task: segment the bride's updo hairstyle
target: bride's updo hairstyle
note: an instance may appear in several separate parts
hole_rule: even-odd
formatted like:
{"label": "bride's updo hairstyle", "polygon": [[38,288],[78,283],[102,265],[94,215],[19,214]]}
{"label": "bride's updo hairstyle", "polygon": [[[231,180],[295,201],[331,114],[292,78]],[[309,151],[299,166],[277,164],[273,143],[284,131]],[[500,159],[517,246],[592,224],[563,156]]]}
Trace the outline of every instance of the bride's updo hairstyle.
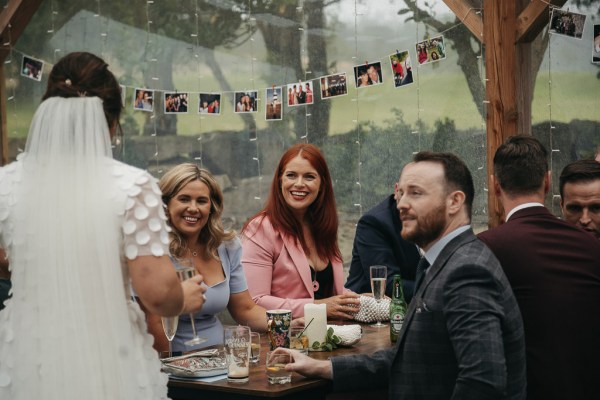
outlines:
{"label": "bride's updo hairstyle", "polygon": [[48,80],[47,89],[42,99],[45,100],[51,97],[99,97],[103,102],[103,107],[109,128],[118,127],[120,115],[123,108],[121,97],[121,89],[114,75],[108,69],[108,64],[98,57],[88,52],[73,52],[60,59],[51,70]]}

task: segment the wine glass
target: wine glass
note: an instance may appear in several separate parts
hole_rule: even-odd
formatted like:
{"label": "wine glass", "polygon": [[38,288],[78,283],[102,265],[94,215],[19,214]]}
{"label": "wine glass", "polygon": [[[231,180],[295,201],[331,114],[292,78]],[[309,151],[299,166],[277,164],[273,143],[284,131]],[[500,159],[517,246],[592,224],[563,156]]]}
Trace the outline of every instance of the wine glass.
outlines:
{"label": "wine glass", "polygon": [[[193,259],[177,259],[175,265],[177,274],[179,278],[182,282],[196,275],[197,273],[193,263]],[[196,346],[208,340],[198,336],[196,329],[193,313],[190,313],[190,321],[192,329],[193,334],[192,338],[184,342],[186,346]]]}
{"label": "wine glass", "polygon": [[[385,296],[385,291],[387,275],[387,267],[383,265],[374,265],[370,267],[370,279],[372,291],[373,296],[379,306],[380,300]],[[381,323],[380,313],[376,311],[377,319],[377,323],[370,326],[379,328],[387,325]]]}
{"label": "wine glass", "polygon": [[172,357],[172,341],[175,335],[177,330],[179,317],[175,316],[173,317],[161,317],[163,329],[168,340],[169,352],[169,358]]}

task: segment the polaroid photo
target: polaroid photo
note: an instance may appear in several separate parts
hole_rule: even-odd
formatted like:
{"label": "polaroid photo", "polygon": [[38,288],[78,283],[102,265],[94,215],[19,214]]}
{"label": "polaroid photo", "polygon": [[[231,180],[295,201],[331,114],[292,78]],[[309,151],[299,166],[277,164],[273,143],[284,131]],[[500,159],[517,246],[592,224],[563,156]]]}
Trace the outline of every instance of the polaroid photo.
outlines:
{"label": "polaroid photo", "polygon": [[395,88],[408,85],[413,83],[412,68],[411,60],[410,55],[408,50],[404,50],[406,51],[397,52],[389,56],[392,72],[394,79],[394,84]]}
{"label": "polaroid photo", "polygon": [[592,62],[595,63],[600,63],[600,24],[597,24],[593,26],[593,28],[594,38],[592,50]]}
{"label": "polaroid photo", "polygon": [[199,93],[199,101],[198,114],[206,114],[216,116],[220,115],[221,107],[221,94],[217,93]]}
{"label": "polaroid photo", "polygon": [[122,105],[125,106],[126,96],[126,86],[124,85],[120,85],[119,84],[120,90]]}
{"label": "polaroid photo", "polygon": [[373,63],[367,63],[360,65],[355,66],[354,69],[355,80],[356,88],[360,88],[382,84],[383,82],[382,75],[381,62],[378,61]]}
{"label": "polaroid photo", "polygon": [[295,106],[312,104],[314,103],[313,86],[312,80],[304,82],[300,81],[298,83],[288,84],[287,87],[288,90],[287,95],[287,102],[288,106]]}
{"label": "polaroid photo", "polygon": [[282,120],[282,113],[283,107],[281,102],[282,98],[283,88],[274,86],[271,88],[267,88],[266,91],[265,117],[267,121],[271,121]]}
{"label": "polaroid photo", "polygon": [[243,92],[234,92],[234,113],[253,113],[257,112],[258,100],[258,91],[245,91]]}
{"label": "polaroid photo", "polygon": [[342,73],[334,74],[326,76],[320,77],[321,99],[328,99],[339,96],[347,95],[347,77],[345,72]]}
{"label": "polaroid photo", "polygon": [[177,114],[188,113],[188,100],[189,96],[188,93],[168,92],[164,92],[164,114]]}
{"label": "polaroid photo", "polygon": [[417,54],[417,58],[419,65],[422,65],[442,60],[446,58],[444,36],[438,36],[436,37],[419,42],[415,45],[415,49]]}
{"label": "polaroid photo", "polygon": [[22,61],[21,71],[21,75],[26,77],[37,81],[41,81],[44,63],[42,60],[35,59],[24,55]]}
{"label": "polaroid photo", "polygon": [[142,111],[151,112],[153,111],[153,104],[154,92],[155,91],[141,88],[135,88],[134,94],[133,105],[134,110],[138,110]]}
{"label": "polaroid photo", "polygon": [[567,36],[579,39],[582,39],[583,32],[586,18],[586,14],[580,14],[556,8],[554,8],[550,20],[550,32],[556,34]]}

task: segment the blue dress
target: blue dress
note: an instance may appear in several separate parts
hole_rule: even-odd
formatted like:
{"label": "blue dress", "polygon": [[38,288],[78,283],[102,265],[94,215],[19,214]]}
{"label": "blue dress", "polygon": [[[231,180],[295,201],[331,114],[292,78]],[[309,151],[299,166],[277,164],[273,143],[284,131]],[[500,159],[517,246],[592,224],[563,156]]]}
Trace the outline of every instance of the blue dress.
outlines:
{"label": "blue dress", "polygon": [[189,315],[181,315],[179,318],[177,331],[172,343],[172,351],[186,351],[203,348],[214,345],[223,344],[223,327],[216,315],[226,309],[231,294],[239,293],[247,290],[247,285],[241,262],[242,249],[240,240],[236,238],[230,241],[222,243],[218,249],[218,254],[221,259],[225,280],[208,287],[205,294],[207,299],[201,310],[194,315],[195,325],[199,336],[209,339],[198,346],[188,347],[184,342],[192,338],[193,334]]}

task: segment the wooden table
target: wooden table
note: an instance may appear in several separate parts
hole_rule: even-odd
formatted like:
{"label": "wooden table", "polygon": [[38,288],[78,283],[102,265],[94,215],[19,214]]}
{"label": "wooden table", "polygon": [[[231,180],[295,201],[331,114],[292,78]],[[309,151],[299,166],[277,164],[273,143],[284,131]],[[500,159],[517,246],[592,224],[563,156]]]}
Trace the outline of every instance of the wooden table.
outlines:
{"label": "wooden table", "polygon": [[[230,383],[225,379],[213,382],[169,380],[169,397],[173,400],[205,400],[216,399],[220,400],[239,399],[289,399],[316,400],[336,397],[335,395],[329,396],[331,389],[331,382],[323,379],[307,378],[293,372],[291,383],[270,385],[265,372],[265,361],[266,353],[269,349],[266,335],[261,335],[261,357],[259,363],[250,367],[249,382],[243,384],[237,383]],[[389,337],[389,327],[381,328],[374,328],[366,324],[362,324],[362,338],[360,342],[350,348],[339,348],[331,352],[309,352],[310,356],[316,359],[327,359],[332,356],[352,354],[369,354],[392,346]],[[345,392],[341,398],[347,399],[356,398],[376,398],[380,400],[387,398],[387,388],[378,388],[378,392],[361,393],[349,394]]]}

